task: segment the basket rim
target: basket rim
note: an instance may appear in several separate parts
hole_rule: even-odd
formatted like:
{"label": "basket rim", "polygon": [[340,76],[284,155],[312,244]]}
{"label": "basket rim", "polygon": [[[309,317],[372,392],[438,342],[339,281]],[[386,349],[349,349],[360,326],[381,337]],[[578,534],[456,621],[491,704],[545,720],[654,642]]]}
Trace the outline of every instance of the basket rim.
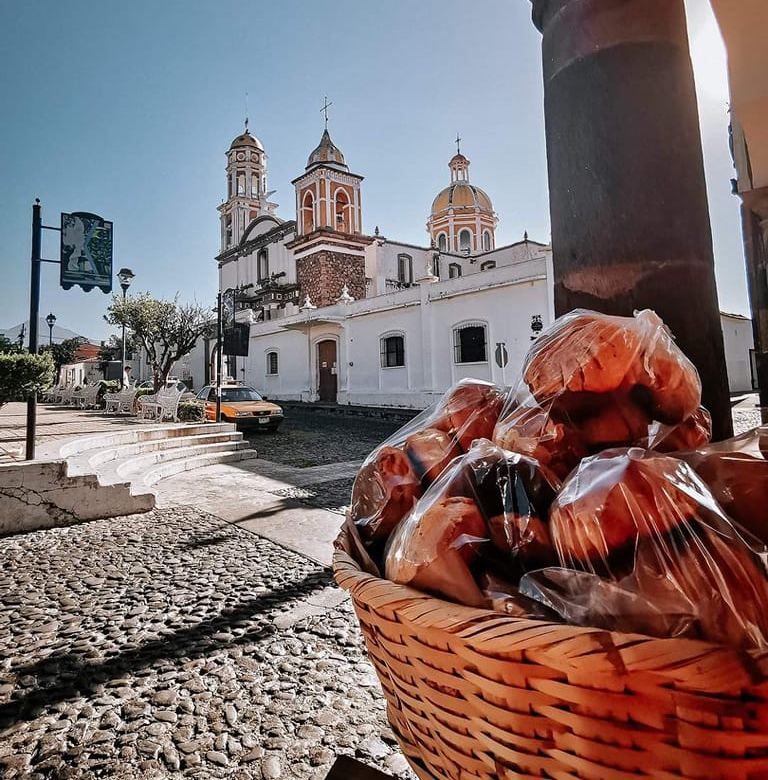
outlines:
{"label": "basket rim", "polygon": [[661,675],[691,690],[732,692],[736,689],[750,688],[768,681],[768,650],[744,650],[696,639],[655,637],[637,633],[625,633],[508,615],[488,609],[460,605],[365,572],[351,553],[348,527],[342,526],[335,542],[332,566],[337,585],[350,594],[357,610],[362,608],[385,614],[390,619],[417,629],[432,631],[442,630],[487,655],[501,657],[506,653],[522,651],[532,662],[545,664],[566,674],[578,671],[587,655],[596,673],[604,671],[622,675],[645,673]]}

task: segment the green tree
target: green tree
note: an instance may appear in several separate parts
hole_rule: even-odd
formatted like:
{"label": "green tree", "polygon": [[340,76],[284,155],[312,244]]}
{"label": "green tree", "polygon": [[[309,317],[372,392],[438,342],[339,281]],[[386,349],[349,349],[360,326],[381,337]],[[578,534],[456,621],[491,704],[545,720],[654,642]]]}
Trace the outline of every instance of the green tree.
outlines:
{"label": "green tree", "polygon": [[195,303],[179,304],[177,300],[165,301],[152,298],[147,292],[136,296],[114,296],[107,310],[106,319],[112,325],[125,326],[132,336],[134,344],[139,344],[144,350],[153,371],[153,382],[156,391],[163,386],[175,362],[191,352],[197,341],[210,328],[210,315],[207,309]]}
{"label": "green tree", "polygon": [[54,375],[54,365],[50,354],[33,354],[26,352],[0,352],[0,406],[11,401],[22,401],[32,392],[38,392],[48,387],[53,383]]}
{"label": "green tree", "polygon": [[5,335],[0,334],[0,353],[15,353],[21,351],[21,347],[19,347],[18,343],[9,339]]}
{"label": "green tree", "polygon": [[87,340],[81,337],[73,337],[51,345],[45,345],[39,349],[42,354],[48,352],[51,354],[57,373],[62,365],[74,363],[77,350]]}

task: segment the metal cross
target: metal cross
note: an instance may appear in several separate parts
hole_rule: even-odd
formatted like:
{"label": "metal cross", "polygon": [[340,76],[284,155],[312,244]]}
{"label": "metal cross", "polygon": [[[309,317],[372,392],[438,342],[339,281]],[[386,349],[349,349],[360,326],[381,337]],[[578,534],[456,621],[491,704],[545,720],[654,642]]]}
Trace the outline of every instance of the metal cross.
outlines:
{"label": "metal cross", "polygon": [[325,119],[325,129],[327,129],[328,119],[328,109],[334,102],[328,102],[327,96],[324,96],[324,104],[322,108],[321,107],[321,112],[324,113]]}
{"label": "metal cross", "polygon": [[246,89],[245,96],[245,131],[247,134],[248,130],[249,121],[248,114],[249,114],[248,107],[248,92]]}
{"label": "metal cross", "polygon": [[457,145],[457,154],[460,154],[460,143],[462,139],[461,139],[459,134],[457,131],[457,136],[455,141]]}

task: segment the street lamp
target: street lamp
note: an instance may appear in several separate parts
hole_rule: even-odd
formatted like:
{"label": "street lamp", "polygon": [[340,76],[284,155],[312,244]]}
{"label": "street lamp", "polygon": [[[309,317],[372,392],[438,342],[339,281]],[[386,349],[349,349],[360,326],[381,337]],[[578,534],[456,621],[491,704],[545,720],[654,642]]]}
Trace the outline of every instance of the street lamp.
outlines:
{"label": "street lamp", "polygon": [[55,324],[57,317],[52,313],[48,313],[50,314],[46,317],[46,321],[49,328],[49,347],[52,347],[52,331]]}
{"label": "street lamp", "polygon": [[[135,275],[129,268],[121,268],[117,275],[119,279],[123,297],[123,301],[125,301],[127,292]],[[121,362],[121,388],[125,388],[125,372],[126,350],[126,332],[125,323],[123,320],[122,331]]]}

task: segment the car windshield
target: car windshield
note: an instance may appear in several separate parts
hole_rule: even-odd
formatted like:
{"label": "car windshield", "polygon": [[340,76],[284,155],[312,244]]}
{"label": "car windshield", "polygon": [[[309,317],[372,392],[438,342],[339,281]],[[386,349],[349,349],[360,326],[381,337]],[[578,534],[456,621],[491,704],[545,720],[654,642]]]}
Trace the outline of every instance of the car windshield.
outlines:
{"label": "car windshield", "polygon": [[225,402],[252,401],[259,401],[263,400],[260,394],[254,389],[246,387],[239,387],[235,388],[222,388],[222,400]]}

